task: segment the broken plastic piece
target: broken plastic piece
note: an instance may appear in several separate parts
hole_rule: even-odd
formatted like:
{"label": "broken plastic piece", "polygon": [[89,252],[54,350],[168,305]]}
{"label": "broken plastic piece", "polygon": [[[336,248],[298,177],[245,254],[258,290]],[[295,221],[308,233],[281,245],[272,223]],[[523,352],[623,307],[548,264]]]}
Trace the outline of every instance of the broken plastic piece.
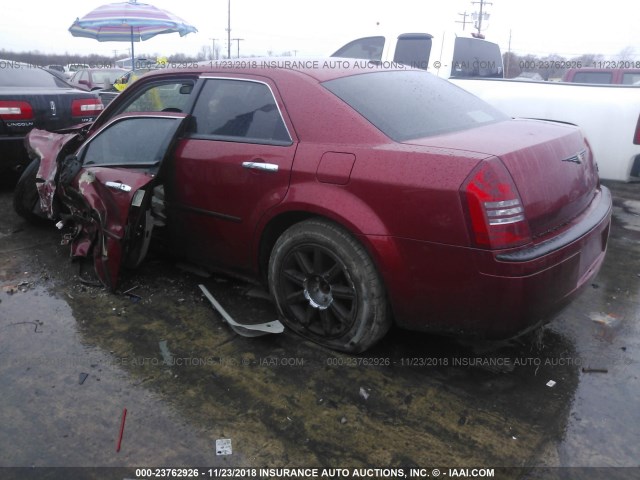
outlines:
{"label": "broken plastic piece", "polygon": [[224,309],[211,294],[204,285],[200,284],[199,287],[203,293],[223,318],[235,332],[242,336],[249,337],[254,337],[269,334],[283,333],[284,329],[282,323],[277,320],[265,323],[257,324],[241,324],[235,321]]}
{"label": "broken plastic piece", "polygon": [[231,439],[217,439],[216,442],[216,455],[231,455],[232,453],[232,446]]}

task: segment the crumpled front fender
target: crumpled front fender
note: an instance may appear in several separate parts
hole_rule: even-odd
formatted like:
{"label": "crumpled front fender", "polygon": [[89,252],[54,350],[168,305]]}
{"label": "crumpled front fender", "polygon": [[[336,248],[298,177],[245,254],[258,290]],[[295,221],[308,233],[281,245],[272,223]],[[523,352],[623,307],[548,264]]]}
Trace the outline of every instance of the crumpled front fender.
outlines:
{"label": "crumpled front fender", "polygon": [[33,129],[25,138],[25,144],[30,158],[40,158],[40,164],[39,169],[36,175],[36,186],[39,194],[41,209],[50,219],[54,219],[55,215],[54,208],[54,199],[56,192],[56,175],[58,171],[60,160],[77,148],[84,137],[79,132],[60,134],[37,129]]}

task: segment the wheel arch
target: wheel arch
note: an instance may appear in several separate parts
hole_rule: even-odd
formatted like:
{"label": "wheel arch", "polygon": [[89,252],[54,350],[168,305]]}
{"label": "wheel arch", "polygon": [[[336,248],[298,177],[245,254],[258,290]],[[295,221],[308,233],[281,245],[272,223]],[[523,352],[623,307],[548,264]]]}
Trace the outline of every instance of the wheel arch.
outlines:
{"label": "wheel arch", "polygon": [[257,236],[256,261],[257,272],[261,281],[267,284],[268,280],[267,275],[270,256],[273,248],[277,240],[287,229],[296,224],[311,219],[322,219],[337,225],[353,236],[355,240],[363,246],[373,263],[388,294],[390,294],[387,284],[389,270],[400,261],[400,255],[392,238],[387,235],[378,235],[370,237],[354,223],[347,220],[335,212],[327,211],[316,208],[307,208],[282,211],[273,215],[265,221]]}

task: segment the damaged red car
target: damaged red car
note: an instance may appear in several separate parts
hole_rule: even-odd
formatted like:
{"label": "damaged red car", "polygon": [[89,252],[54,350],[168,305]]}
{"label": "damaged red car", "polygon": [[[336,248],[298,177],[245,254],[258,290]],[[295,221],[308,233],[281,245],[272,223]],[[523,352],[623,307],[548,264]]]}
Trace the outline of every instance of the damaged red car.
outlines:
{"label": "damaged red car", "polygon": [[346,69],[318,61],[280,66],[271,63],[159,71],[145,76],[116,98],[92,125],[56,134],[35,129],[27,139],[33,160],[15,190],[14,206],[26,218],[45,216],[72,230],[68,237],[74,257],[92,257],[98,277],[109,289],[116,289],[122,267],[137,267],[154,241],[165,242],[186,260],[267,283],[285,325],[300,335],[339,351],[360,352],[374,345],[394,323],[406,329],[501,338],[517,335],[549,320],[551,313],[567,303],[595,276],[605,257],[611,214],[611,193],[600,184],[591,150],[577,127],[544,121],[511,119],[462,89],[422,71],[354,62]]}

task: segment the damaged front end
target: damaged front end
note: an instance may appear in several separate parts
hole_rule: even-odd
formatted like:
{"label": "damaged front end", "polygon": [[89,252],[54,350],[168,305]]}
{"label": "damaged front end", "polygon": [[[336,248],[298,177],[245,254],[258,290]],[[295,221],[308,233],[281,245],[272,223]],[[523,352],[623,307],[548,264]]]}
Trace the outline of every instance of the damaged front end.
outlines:
{"label": "damaged front end", "polygon": [[115,118],[87,140],[79,133],[66,133],[60,134],[34,130],[27,138],[28,148],[40,161],[36,182],[42,212],[57,223],[58,228],[68,228],[62,242],[70,245],[72,258],[93,257],[95,271],[102,284],[113,291],[117,288],[121,266],[134,268],[141,263],[147,253],[154,225],[165,225],[160,212],[163,202],[163,186],[158,184],[160,168],[186,123],[188,116],[176,113],[155,113],[140,115],[123,115]]}

